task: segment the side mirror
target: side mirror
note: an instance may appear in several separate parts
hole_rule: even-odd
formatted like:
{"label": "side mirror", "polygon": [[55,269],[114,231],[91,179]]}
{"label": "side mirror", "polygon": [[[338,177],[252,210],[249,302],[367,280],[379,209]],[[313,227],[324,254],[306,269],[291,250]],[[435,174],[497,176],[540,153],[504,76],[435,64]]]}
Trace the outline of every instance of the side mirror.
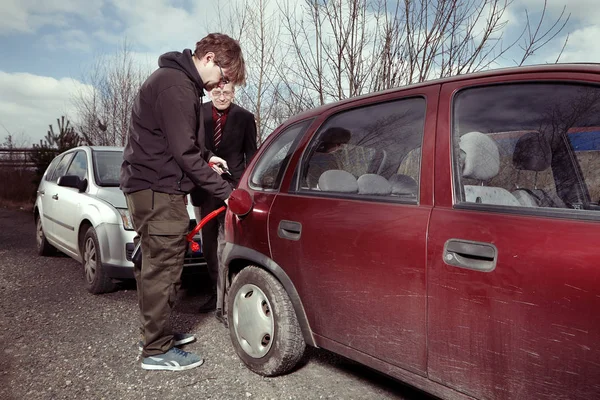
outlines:
{"label": "side mirror", "polygon": [[59,178],[57,182],[58,186],[72,188],[76,189],[80,192],[86,191],[87,185],[87,179],[81,180],[78,176],[70,175],[66,175]]}
{"label": "side mirror", "polygon": [[253,200],[251,195],[246,190],[240,189],[235,189],[231,194],[228,201],[228,207],[232,212],[234,214],[239,217],[242,217],[248,214],[252,210],[253,206]]}

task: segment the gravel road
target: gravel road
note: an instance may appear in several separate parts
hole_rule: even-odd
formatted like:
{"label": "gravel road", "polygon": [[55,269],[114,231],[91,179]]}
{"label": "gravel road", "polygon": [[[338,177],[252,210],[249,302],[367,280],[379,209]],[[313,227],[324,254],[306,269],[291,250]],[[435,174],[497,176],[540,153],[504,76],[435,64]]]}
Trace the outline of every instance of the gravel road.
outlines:
{"label": "gravel road", "polygon": [[173,325],[178,330],[194,333],[198,340],[184,348],[202,355],[206,360],[204,366],[184,372],[146,371],[141,369],[136,342],[138,317],[135,285],[129,282],[113,293],[95,296],[85,292],[81,265],[66,256],[43,258],[35,254],[34,223],[30,212],[0,209],[0,375],[0,399],[162,399],[431,399],[421,393],[389,378],[323,350],[309,349],[299,369],[288,375],[275,378],[263,378],[246,369],[234,352],[226,329],[216,321],[213,314],[203,315],[195,311],[206,298],[206,285],[187,282],[180,295],[173,317]]}

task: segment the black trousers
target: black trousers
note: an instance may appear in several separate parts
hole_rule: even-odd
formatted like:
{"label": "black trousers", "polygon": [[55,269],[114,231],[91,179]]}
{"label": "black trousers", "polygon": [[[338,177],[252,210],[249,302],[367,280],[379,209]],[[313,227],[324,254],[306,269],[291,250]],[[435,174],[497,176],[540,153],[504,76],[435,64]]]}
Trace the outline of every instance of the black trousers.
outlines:
{"label": "black trousers", "polygon": [[[225,246],[224,227],[225,213],[222,212],[203,226],[201,232],[202,248],[203,254],[206,260],[209,274],[213,285],[213,289],[217,295],[217,308],[220,309],[222,303],[225,278],[222,274],[223,268],[222,259],[221,255]],[[196,215],[200,210],[200,217],[204,218],[213,211],[224,205],[223,201],[207,195],[203,200],[199,208],[195,207]]]}

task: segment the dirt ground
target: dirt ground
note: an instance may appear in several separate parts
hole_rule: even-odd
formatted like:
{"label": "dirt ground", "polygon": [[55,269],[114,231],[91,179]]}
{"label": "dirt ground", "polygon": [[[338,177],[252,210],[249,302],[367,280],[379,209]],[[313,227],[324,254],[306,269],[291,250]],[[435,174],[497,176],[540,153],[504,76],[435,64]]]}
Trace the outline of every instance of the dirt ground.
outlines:
{"label": "dirt ground", "polygon": [[198,340],[186,346],[186,350],[200,353],[206,360],[204,366],[184,372],[146,371],[141,369],[136,342],[138,317],[135,284],[125,283],[117,292],[99,296],[92,295],[84,290],[82,269],[77,262],[65,256],[38,257],[35,252],[34,226],[31,212],[0,208],[0,374],[0,400],[37,399],[253,399],[430,399],[423,394],[396,381],[323,350],[309,349],[300,367],[290,375],[274,378],[263,378],[249,371],[241,362],[232,348],[227,330],[210,314],[203,315],[195,312],[208,295],[204,279],[189,280],[181,292],[173,318],[174,327],[178,330],[194,333]]}

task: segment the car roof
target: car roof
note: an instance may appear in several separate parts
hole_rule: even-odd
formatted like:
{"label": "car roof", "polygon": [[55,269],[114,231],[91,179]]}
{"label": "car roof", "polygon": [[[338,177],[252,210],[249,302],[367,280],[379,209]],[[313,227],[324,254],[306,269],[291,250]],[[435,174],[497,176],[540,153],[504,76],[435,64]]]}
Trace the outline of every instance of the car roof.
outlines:
{"label": "car roof", "polygon": [[112,146],[89,146],[92,151],[123,151],[124,149],[124,147]]}
{"label": "car roof", "polygon": [[289,118],[283,125],[288,125],[307,118],[314,117],[335,107],[384,94],[399,92],[416,88],[462,81],[466,80],[517,74],[532,73],[565,72],[592,73],[600,74],[600,63],[561,63],[557,64],[551,64],[524,66],[501,68],[436,79],[394,88],[353,97],[319,106],[297,114]]}

